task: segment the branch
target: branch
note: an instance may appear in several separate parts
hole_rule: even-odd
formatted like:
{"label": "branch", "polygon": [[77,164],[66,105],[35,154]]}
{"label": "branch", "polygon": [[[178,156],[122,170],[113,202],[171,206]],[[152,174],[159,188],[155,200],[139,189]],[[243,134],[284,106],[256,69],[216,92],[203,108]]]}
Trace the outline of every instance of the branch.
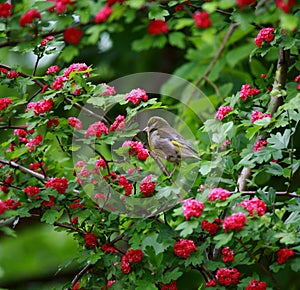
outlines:
{"label": "branch", "polygon": [[87,263],[74,278],[71,283],[72,283],[73,287],[76,283],[85,273],[92,265],[90,261],[87,262]]}
{"label": "branch", "polygon": [[251,253],[243,242],[240,238],[235,237],[235,240],[239,242],[248,255],[256,262],[265,273],[269,276],[273,283],[276,289],[280,290],[280,287],[278,283],[271,272]]}
{"label": "branch", "polygon": [[5,159],[0,159],[0,163],[7,165],[8,165],[13,168],[18,169],[23,172],[32,176],[38,179],[43,181],[47,179],[43,174],[38,173],[23,166],[13,161],[3,160]]}
{"label": "branch", "polygon": [[[268,105],[268,110],[272,116],[275,113],[282,102],[282,98],[281,91],[285,86],[286,82],[288,68],[289,54],[289,50],[285,50],[281,47],[279,50],[279,55],[274,83],[273,84],[273,89],[271,94],[272,96]],[[247,180],[251,175],[251,168],[244,167],[241,172],[238,178],[237,184],[240,192],[245,191],[247,186]],[[255,142],[265,138],[265,134],[261,134],[256,137]]]}
{"label": "branch", "polygon": [[[288,196],[298,198],[300,198],[300,194],[295,193],[297,192],[290,193],[286,191],[282,191],[284,192],[276,192],[274,193],[278,196]],[[240,191],[242,195],[255,195],[256,193],[256,191]],[[232,193],[237,193],[237,191],[235,191],[230,193],[234,194]],[[266,194],[268,194],[268,192],[263,192]]]}

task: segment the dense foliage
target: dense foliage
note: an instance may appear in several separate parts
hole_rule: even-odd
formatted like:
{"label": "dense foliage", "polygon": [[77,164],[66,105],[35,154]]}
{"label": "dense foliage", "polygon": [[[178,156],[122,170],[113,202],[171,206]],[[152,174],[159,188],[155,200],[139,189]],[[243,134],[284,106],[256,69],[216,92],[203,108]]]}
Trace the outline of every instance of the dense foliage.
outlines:
{"label": "dense foliage", "polygon": [[[299,175],[300,157],[299,153],[300,89],[300,8],[295,1],[233,1],[149,1],[139,0],[75,1],[67,0],[1,2],[0,7],[1,86],[4,92],[0,97],[1,137],[0,168],[1,198],[0,203],[1,231],[12,235],[12,226],[18,228],[18,221],[38,216],[40,222],[49,224],[59,231],[67,231],[78,244],[78,255],[73,258],[78,268],[74,278],[64,285],[64,289],[200,289],[211,287],[215,289],[296,289],[299,266]],[[87,64],[80,60],[83,50],[97,45],[103,57],[123,46],[129,48],[116,55],[126,58],[134,51],[138,55],[153,57],[152,51],[164,52],[158,62],[162,62],[174,53],[180,57],[172,75],[159,72],[132,74],[107,83],[100,82],[93,60]],[[158,158],[149,146],[144,129],[149,118],[156,115],[166,118],[199,153],[202,160],[184,160],[178,165]],[[21,54],[33,63],[29,65],[9,65],[10,53]],[[108,61],[114,76],[118,76],[115,63]],[[69,260],[59,268],[70,266]]]}

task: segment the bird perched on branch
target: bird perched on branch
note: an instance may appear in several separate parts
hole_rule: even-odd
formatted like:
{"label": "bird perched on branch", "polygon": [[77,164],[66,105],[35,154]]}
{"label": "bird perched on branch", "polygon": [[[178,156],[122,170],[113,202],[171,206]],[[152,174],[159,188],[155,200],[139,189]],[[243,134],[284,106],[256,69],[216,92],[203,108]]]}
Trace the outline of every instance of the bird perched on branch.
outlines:
{"label": "bird perched on branch", "polygon": [[[154,153],[170,162],[174,162],[177,166],[182,159],[189,158],[193,158],[199,160],[201,160],[197,153],[186,141],[183,136],[170,126],[168,122],[162,118],[157,116],[155,116],[150,118],[145,129],[148,135],[148,142],[150,147]],[[174,173],[176,166],[173,171]]]}

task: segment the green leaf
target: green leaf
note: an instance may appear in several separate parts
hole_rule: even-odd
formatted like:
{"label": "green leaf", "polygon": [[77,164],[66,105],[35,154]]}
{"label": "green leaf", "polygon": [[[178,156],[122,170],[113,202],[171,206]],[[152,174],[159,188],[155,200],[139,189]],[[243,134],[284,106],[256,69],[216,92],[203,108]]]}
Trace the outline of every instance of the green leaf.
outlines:
{"label": "green leaf", "polygon": [[167,284],[171,282],[172,280],[176,280],[183,274],[180,270],[180,268],[176,267],[175,269],[168,271],[164,274],[162,282],[165,284]]}
{"label": "green leaf", "polygon": [[300,257],[295,257],[297,258],[292,258],[290,264],[292,270],[296,272],[299,272],[300,270]]}
{"label": "green leaf", "polygon": [[277,149],[284,149],[288,148],[289,140],[290,142],[291,131],[290,129],[286,129],[283,135],[279,132],[276,133],[276,135],[272,134],[270,134],[271,137],[267,139],[267,140],[270,145],[270,147]]}
{"label": "green leaf", "polygon": [[278,164],[274,162],[269,163],[271,164],[265,166],[265,171],[266,173],[270,173],[270,174],[278,176],[283,175],[284,172],[282,166],[281,166]]}
{"label": "green leaf", "polygon": [[169,43],[173,46],[183,49],[185,48],[185,41],[186,35],[181,32],[172,32],[170,33],[169,34]]}
{"label": "green leaf", "polygon": [[228,244],[231,240],[233,236],[233,232],[229,233],[224,233],[216,235],[214,238],[215,241],[218,241],[216,245],[217,248],[221,248],[223,246]]}
{"label": "green leaf", "polygon": [[136,286],[138,286],[134,288],[137,290],[157,290],[159,289],[155,286],[156,285],[152,283],[147,280],[136,280]]}
{"label": "green leaf", "polygon": [[148,15],[149,17],[149,19],[156,19],[165,20],[165,16],[169,16],[169,14],[168,10],[162,9],[159,5],[155,5],[151,7]]}
{"label": "green leaf", "polygon": [[191,234],[193,233],[194,229],[198,228],[199,224],[199,221],[195,220],[193,221],[187,221],[183,222],[176,227],[175,229],[176,231],[180,231],[181,230],[180,234],[182,237],[186,237]]}
{"label": "green leaf", "polygon": [[60,211],[50,209],[46,211],[43,215],[41,219],[42,222],[45,222],[49,224],[52,224],[59,219],[62,215],[64,211],[63,209]]}
{"label": "green leaf", "polygon": [[253,123],[253,124],[261,127],[265,127],[269,125],[272,119],[269,117],[264,117],[266,118],[260,119],[258,120]]}
{"label": "green leaf", "polygon": [[153,234],[148,234],[148,236],[143,239],[142,245],[142,249],[144,249],[148,247],[152,247],[154,250],[156,255],[158,255],[160,253],[164,252],[164,251],[168,246],[166,247],[162,244],[157,242],[158,234],[151,233]]}

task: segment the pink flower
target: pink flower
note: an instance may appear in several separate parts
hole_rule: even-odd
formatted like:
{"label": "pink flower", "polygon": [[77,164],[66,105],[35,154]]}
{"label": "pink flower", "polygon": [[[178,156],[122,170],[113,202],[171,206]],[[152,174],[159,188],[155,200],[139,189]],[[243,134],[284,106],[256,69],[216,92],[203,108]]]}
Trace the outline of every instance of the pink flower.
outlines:
{"label": "pink flower", "polygon": [[109,16],[110,16],[113,11],[113,9],[112,8],[108,6],[104,6],[96,15],[94,19],[95,24],[96,23],[100,23],[106,21]]}
{"label": "pink flower", "polygon": [[38,194],[40,191],[40,189],[38,187],[34,186],[29,186],[27,187],[23,190],[28,196],[33,197],[33,196]]}
{"label": "pink flower", "polygon": [[174,246],[174,253],[175,255],[180,257],[187,258],[189,257],[192,251],[197,251],[197,247],[195,245],[193,240],[183,239],[181,239],[175,243]]}
{"label": "pink flower", "polygon": [[215,188],[210,191],[209,196],[208,196],[210,201],[216,201],[214,200],[218,199],[222,201],[226,200],[230,195],[231,193],[229,191],[222,188]]}
{"label": "pink flower", "polygon": [[[65,69],[63,76],[69,78],[71,73],[83,72],[88,70],[88,66],[84,63],[72,63],[69,67]],[[89,76],[89,72],[86,72],[86,76]]]}
{"label": "pink flower", "polygon": [[263,41],[270,42],[274,39],[274,34],[273,36],[274,28],[264,28],[260,30],[257,36],[254,40],[255,44],[259,47],[262,45]]}
{"label": "pink flower", "polygon": [[212,221],[212,223],[206,220],[203,220],[201,226],[202,229],[206,231],[211,235],[217,234],[216,233],[219,228],[220,228],[220,224],[222,221],[222,220],[215,218],[213,223]]}
{"label": "pink flower", "polygon": [[70,27],[66,29],[63,34],[65,42],[73,44],[78,44],[80,41],[81,36],[82,38],[83,32],[81,29],[73,28],[75,27]]}
{"label": "pink flower", "polygon": [[247,286],[245,290],[266,290],[267,288],[267,286],[266,282],[262,282],[255,280],[251,280],[249,284]]}
{"label": "pink flower", "polygon": [[217,270],[216,274],[216,278],[218,282],[222,285],[229,286],[233,284],[238,284],[239,282],[239,278],[241,275],[239,271],[235,268],[230,269],[228,268],[221,268]]}
{"label": "pink flower", "polygon": [[149,151],[145,148],[144,148],[142,143],[137,141],[125,141],[122,146],[123,147],[130,147],[129,154],[130,155],[135,153],[136,154],[137,154],[138,159],[142,160],[140,161],[144,161],[148,158],[149,154]]}
{"label": "pink flower", "polygon": [[75,128],[75,129],[80,130],[82,129],[82,124],[81,120],[75,117],[69,117],[68,120],[68,124]]}
{"label": "pink flower", "polygon": [[13,70],[10,70],[7,74],[7,78],[9,79],[13,79],[18,77],[19,75],[19,73]]}
{"label": "pink flower", "polygon": [[45,183],[46,188],[51,188],[51,187],[58,191],[60,194],[64,194],[66,190],[68,187],[68,180],[64,177],[60,178],[56,177],[52,178],[51,177],[48,181],[47,179],[46,185]]}
{"label": "pink flower", "polygon": [[137,250],[129,249],[124,256],[122,256],[121,260],[121,264],[122,272],[125,274],[129,274],[131,270],[130,264],[133,263],[137,263],[141,261],[144,255],[142,251],[138,249]]}
{"label": "pink flower", "polygon": [[244,225],[247,220],[245,214],[241,212],[237,212],[239,213],[235,213],[230,216],[225,217],[223,225],[223,228],[225,232],[228,232],[229,229],[234,230],[234,229],[239,230],[243,229]]}
{"label": "pink flower", "polygon": [[66,77],[62,76],[57,76],[53,83],[52,82],[51,88],[55,90],[59,90],[59,89],[63,88],[64,84],[64,82],[68,80]]}
{"label": "pink flower", "polygon": [[107,166],[107,164],[103,158],[100,158],[96,160],[96,164],[97,168],[99,168]]}
{"label": "pink flower", "polygon": [[256,0],[237,0],[237,5],[239,6],[243,6],[255,4]]}
{"label": "pink flower", "polygon": [[134,89],[127,94],[126,93],[125,100],[131,101],[134,105],[138,105],[140,102],[141,101],[146,101],[148,100],[148,96],[144,90],[139,88],[135,89]]}
{"label": "pink flower", "polygon": [[282,10],[286,13],[289,13],[290,8],[294,6],[295,6],[295,0],[276,0],[276,6]]}
{"label": "pink flower", "polygon": [[125,195],[128,196],[130,196],[132,194],[132,190],[133,188],[132,184],[130,184],[126,177],[122,175],[121,174],[118,178],[118,185],[123,187],[125,191]]}
{"label": "pink flower", "polygon": [[86,233],[84,237],[85,243],[86,246],[90,248],[96,248],[98,244],[98,241],[97,236],[96,236],[92,233]]}
{"label": "pink flower", "polygon": [[42,135],[38,134],[40,135],[38,135],[34,138],[29,140],[28,143],[26,143],[25,147],[30,147],[30,152],[34,150],[34,147],[39,145],[41,143],[43,139]]}
{"label": "pink flower", "polygon": [[47,125],[48,128],[54,127],[59,125],[59,123],[58,118],[55,118],[48,120]]}
{"label": "pink flower", "polygon": [[0,4],[0,17],[7,18],[10,16],[11,16],[12,9],[13,7],[10,3],[6,2]]}
{"label": "pink flower", "polygon": [[60,70],[60,68],[56,65],[52,65],[54,66],[51,66],[47,69],[46,74],[53,74]]}
{"label": "pink flower", "polygon": [[32,102],[27,105],[27,107],[26,112],[31,109],[33,109],[35,115],[43,114],[51,110],[53,105],[53,100],[51,99],[46,99],[48,100],[44,100],[36,102]]}
{"label": "pink flower", "polygon": [[242,206],[248,211],[249,215],[249,216],[253,216],[255,212],[256,213],[260,216],[264,215],[267,209],[265,202],[255,197],[250,200],[246,200],[242,202],[239,203],[238,206]]}
{"label": "pink flower", "polygon": [[221,148],[221,150],[225,150],[225,149],[229,144],[230,146],[231,141],[230,143],[230,140],[225,140],[222,145]]}
{"label": "pink flower", "polygon": [[96,122],[92,124],[91,124],[87,130],[86,131],[84,135],[86,138],[91,136],[100,137],[101,137],[103,133],[107,135],[108,133],[108,129],[103,122]]}
{"label": "pink flower", "polygon": [[3,110],[7,108],[9,106],[7,105],[13,104],[12,100],[9,98],[0,98],[0,110]]}
{"label": "pink flower", "polygon": [[226,247],[222,249],[222,255],[223,253],[222,261],[225,263],[234,261],[234,251],[228,247]]}
{"label": "pink flower", "polygon": [[151,35],[164,34],[168,33],[169,29],[167,23],[163,20],[152,20],[149,24],[147,29],[147,33]]}
{"label": "pink flower", "polygon": [[218,109],[217,114],[216,112],[215,118],[220,120],[221,122],[229,112],[232,112],[232,108],[229,106],[220,106]]}
{"label": "pink flower", "polygon": [[191,199],[189,199],[185,201],[182,207],[185,218],[187,220],[191,217],[193,216],[198,218],[199,217],[201,216],[202,212],[204,209],[205,208],[203,203],[199,201]]}
{"label": "pink flower", "polygon": [[266,118],[270,118],[270,119],[272,118],[271,114],[264,113],[257,111],[259,110],[254,110],[251,114],[251,122],[253,123],[257,121],[258,120],[260,120]]}
{"label": "pink flower", "polygon": [[41,14],[36,10],[34,9],[32,9],[26,12],[26,13],[22,15],[19,21],[19,25],[23,27],[24,27],[28,24],[32,23],[35,18],[39,18],[39,19],[41,18]]}
{"label": "pink flower", "polygon": [[208,13],[204,11],[199,12],[199,11],[194,13],[193,18],[196,26],[199,27],[203,28],[207,28],[211,26],[211,22],[209,13]]}
{"label": "pink flower", "polygon": [[258,94],[260,92],[259,89],[253,88],[251,88],[250,84],[244,84],[241,89],[240,92],[240,98],[244,100],[247,100],[248,97],[251,96]]}
{"label": "pink flower", "polygon": [[267,140],[258,140],[260,141],[256,141],[254,144],[253,152],[257,152],[263,149],[268,144]]}
{"label": "pink flower", "polygon": [[106,83],[102,83],[101,85],[105,88],[105,90],[102,94],[102,96],[111,96],[116,94],[115,88],[112,86],[107,85]]}
{"label": "pink flower", "polygon": [[216,286],[216,282],[213,278],[211,281],[210,279],[207,283],[206,281],[206,287],[215,287]]}
{"label": "pink flower", "polygon": [[73,0],[45,0],[51,2],[55,2],[55,6],[52,7],[48,10],[51,12],[56,11],[57,15],[58,14],[64,13],[67,9],[67,5],[72,5],[75,3],[71,1]]}
{"label": "pink flower", "polygon": [[141,192],[142,192],[143,196],[144,196],[148,197],[152,195],[152,194],[155,190],[156,183],[151,181],[151,180],[153,177],[153,175],[151,174],[147,176],[142,180],[142,181],[139,187]]}
{"label": "pink flower", "polygon": [[121,115],[117,116],[117,117],[115,121],[110,127],[109,131],[111,132],[115,131],[119,131],[124,127],[125,123],[125,117]]}
{"label": "pink flower", "polygon": [[165,284],[163,284],[161,290],[175,290],[179,289],[177,287],[177,282],[174,280],[172,280],[171,283]]}
{"label": "pink flower", "polygon": [[290,249],[284,248],[280,249],[276,254],[278,263],[281,264],[285,263],[290,257],[294,256],[294,251]]}

